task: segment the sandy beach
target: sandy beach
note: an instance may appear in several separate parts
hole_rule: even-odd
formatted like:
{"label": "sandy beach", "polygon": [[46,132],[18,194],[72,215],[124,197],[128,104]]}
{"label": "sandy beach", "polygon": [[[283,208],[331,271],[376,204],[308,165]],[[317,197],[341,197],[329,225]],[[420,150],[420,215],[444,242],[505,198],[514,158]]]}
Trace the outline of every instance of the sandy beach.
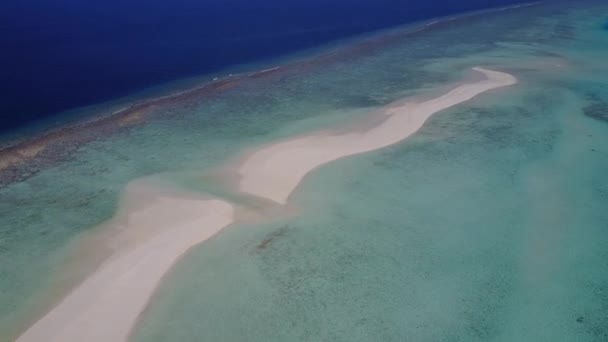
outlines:
{"label": "sandy beach", "polygon": [[[233,205],[223,200],[198,198],[153,189],[127,188],[119,213],[110,224],[125,232],[132,232],[129,236],[134,242],[119,250],[53,309],[24,333],[17,342],[57,341],[66,342],[92,342],[127,341],[130,333],[164,275],[190,248],[205,241],[235,220]],[[423,102],[400,101],[386,107],[383,112],[387,117],[382,123],[368,130],[334,135],[319,134],[300,137],[268,145],[247,155],[238,167],[238,191],[284,204],[305,176],[314,169],[333,160],[378,149],[397,143],[416,132],[432,114],[469,100],[490,90],[515,84],[517,78],[505,73],[475,67],[485,78],[476,82],[461,84],[442,96]]]}

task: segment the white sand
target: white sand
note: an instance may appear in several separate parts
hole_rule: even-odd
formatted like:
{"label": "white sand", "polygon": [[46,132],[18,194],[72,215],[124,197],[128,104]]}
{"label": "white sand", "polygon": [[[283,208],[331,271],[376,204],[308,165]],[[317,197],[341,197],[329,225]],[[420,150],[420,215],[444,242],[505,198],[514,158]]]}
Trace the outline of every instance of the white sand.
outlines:
{"label": "white sand", "polygon": [[224,201],[175,198],[158,196],[145,198],[147,204],[126,215],[126,222],[119,222],[123,229],[138,231],[140,226],[154,230],[157,234],[134,247],[112,257],[72,292],[50,312],[23,334],[17,342],[105,342],[126,341],[131,330],[162,278],[176,261],[192,246],[206,240],[233,221],[233,207]]}
{"label": "white sand", "polygon": [[413,102],[389,106],[385,113],[390,117],[379,125],[367,131],[337,135],[312,135],[276,143],[254,152],[247,157],[239,169],[240,180],[239,189],[244,192],[285,204],[289,196],[306,174],[321,165],[340,158],[381,148],[401,141],[417,131],[432,114],[469,100],[478,95],[493,89],[508,86],[517,83],[516,78],[509,74],[478,68],[473,69],[485,75],[486,79],[473,83],[461,85],[442,96],[420,103]]}
{"label": "white sand", "polygon": [[[126,341],[140,314],[145,308],[159,283],[172,266],[189,248],[206,240],[234,221],[234,207],[225,201],[182,196],[177,192],[173,194],[145,185],[130,185],[117,218],[108,224],[130,243],[120,245],[116,253],[44,317],[26,331],[17,342],[119,342]],[[305,175],[318,166],[343,157],[381,148],[399,142],[418,130],[432,114],[463,102],[489,90],[515,84],[517,79],[508,74],[477,68],[487,79],[474,83],[461,85],[444,95],[421,103],[394,104],[386,109],[387,120],[368,131],[337,135],[313,135],[273,144],[250,154],[239,168],[241,191],[284,204]]]}

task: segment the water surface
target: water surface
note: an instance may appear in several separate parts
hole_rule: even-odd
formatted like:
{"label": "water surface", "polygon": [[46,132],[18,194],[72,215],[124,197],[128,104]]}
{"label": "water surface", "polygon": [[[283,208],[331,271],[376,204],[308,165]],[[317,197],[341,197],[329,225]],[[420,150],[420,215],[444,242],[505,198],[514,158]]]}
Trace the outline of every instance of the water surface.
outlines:
{"label": "water surface", "polygon": [[133,335],[134,341],[303,341],[436,340],[465,341],[601,341],[607,338],[608,227],[606,223],[608,130],[603,108],[608,107],[607,66],[608,48],[603,4],[590,2],[586,5],[563,3],[500,11],[441,23],[378,48],[272,77],[251,79],[215,97],[174,104],[167,113],[124,132],[80,146],[68,160],[42,169],[28,179],[0,188],[0,230],[0,329],[8,341],[53,303],[71,280],[90,272],[90,263],[70,261],[75,243],[114,213],[121,190],[131,179],[152,175],[224,196],[226,192],[208,176],[208,171],[250,148],[293,135],[346,124],[404,96],[437,94],[448,84],[461,80],[469,68],[478,65],[514,73],[521,82],[515,87],[499,90],[435,115],[417,134],[397,146],[329,164],[307,177],[293,197],[294,216],[256,225],[234,225],[189,253],[168,276]]}

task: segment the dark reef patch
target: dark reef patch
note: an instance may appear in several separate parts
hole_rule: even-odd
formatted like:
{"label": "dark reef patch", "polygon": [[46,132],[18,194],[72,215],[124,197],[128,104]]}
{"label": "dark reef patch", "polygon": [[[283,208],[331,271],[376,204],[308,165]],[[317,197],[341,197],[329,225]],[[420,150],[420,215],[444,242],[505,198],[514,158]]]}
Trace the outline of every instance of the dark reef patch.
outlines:
{"label": "dark reef patch", "polygon": [[573,24],[567,23],[560,23],[555,27],[554,32],[554,37],[564,39],[571,40],[576,38],[576,30]]}
{"label": "dark reef patch", "polygon": [[599,103],[594,103],[583,108],[583,111],[586,116],[599,120],[603,121],[608,122],[608,103],[602,102],[597,102]]}
{"label": "dark reef patch", "polygon": [[25,180],[33,176],[41,170],[63,161],[69,160],[78,149],[85,144],[96,140],[108,138],[112,135],[127,131],[151,118],[162,114],[166,116],[174,111],[168,110],[177,105],[187,105],[199,97],[212,95],[235,87],[241,77],[232,77],[223,80],[207,84],[200,87],[176,94],[152,99],[134,104],[127,108],[107,117],[77,124],[48,132],[37,137],[31,138],[0,149],[0,187],[16,182]]}
{"label": "dark reef patch", "polygon": [[258,252],[265,250],[273,243],[278,239],[286,235],[289,229],[290,229],[288,225],[285,225],[280,228],[275,231],[274,231],[269,234],[255,247],[255,251]]}

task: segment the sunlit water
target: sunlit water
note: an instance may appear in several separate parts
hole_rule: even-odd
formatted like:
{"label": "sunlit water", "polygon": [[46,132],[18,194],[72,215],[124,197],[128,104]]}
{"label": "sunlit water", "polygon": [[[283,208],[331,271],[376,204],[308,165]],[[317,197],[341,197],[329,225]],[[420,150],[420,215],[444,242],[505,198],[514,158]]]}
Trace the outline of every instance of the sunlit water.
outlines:
{"label": "sunlit water", "polygon": [[447,84],[460,80],[470,67],[480,65],[510,72],[520,79],[519,85],[495,91],[435,115],[418,133],[397,146],[331,163],[308,176],[291,199],[295,214],[268,223],[234,225],[190,252],[167,277],[134,333],[134,341],[605,341],[608,337],[608,158],[608,41],[604,5],[564,3],[501,11],[442,24],[376,51],[273,80],[251,80],[218,97],[174,109],[176,115],[151,121],[126,134],[84,145],[72,160],[45,170],[26,181],[0,189],[0,330],[8,341],[53,302],[52,290],[60,294],[68,280],[86,274],[88,264],[71,261],[72,245],[113,214],[122,188],[132,179],[155,174],[219,194],[223,192],[204,175],[247,148],[292,135],[350,122],[403,96],[433,94]]}

